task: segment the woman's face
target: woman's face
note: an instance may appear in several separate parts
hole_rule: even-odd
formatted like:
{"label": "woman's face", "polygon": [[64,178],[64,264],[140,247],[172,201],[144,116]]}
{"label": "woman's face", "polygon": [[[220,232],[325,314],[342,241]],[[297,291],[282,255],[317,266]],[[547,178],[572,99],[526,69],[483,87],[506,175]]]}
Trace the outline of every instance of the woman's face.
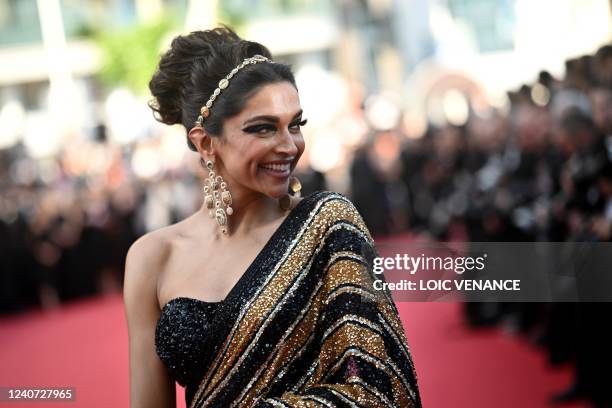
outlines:
{"label": "woman's face", "polygon": [[233,193],[240,189],[244,194],[252,191],[262,193],[273,198],[280,198],[287,193],[290,176],[305,148],[305,143],[300,127],[306,123],[302,119],[302,112],[297,90],[288,82],[280,82],[264,86],[249,99],[241,113],[224,121],[222,140],[213,137],[216,171],[226,180],[229,190]]}

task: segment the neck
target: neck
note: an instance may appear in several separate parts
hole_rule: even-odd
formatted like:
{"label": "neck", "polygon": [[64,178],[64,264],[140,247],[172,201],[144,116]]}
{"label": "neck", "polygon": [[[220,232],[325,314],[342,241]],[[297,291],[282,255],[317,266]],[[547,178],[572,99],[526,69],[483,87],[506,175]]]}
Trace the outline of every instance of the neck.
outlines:
{"label": "neck", "polygon": [[[227,215],[227,234],[223,234],[219,225],[214,217],[210,217],[208,208],[203,203],[199,211],[201,217],[205,218],[205,222],[211,224],[215,233],[215,239],[223,239],[224,235],[228,238],[238,236],[244,236],[259,228],[272,222],[285,213],[279,206],[278,200],[269,197],[260,193],[248,193],[232,192],[232,202],[233,215]],[[214,207],[212,210],[214,215]]]}

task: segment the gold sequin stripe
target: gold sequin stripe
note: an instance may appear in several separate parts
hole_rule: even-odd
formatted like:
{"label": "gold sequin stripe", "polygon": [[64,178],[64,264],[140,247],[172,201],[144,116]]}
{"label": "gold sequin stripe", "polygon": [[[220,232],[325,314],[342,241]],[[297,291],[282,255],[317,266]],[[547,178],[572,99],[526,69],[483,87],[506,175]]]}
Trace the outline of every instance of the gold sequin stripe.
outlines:
{"label": "gold sequin stripe", "polygon": [[347,379],[347,384],[357,384],[365,390],[379,399],[386,406],[393,407],[397,407],[397,405],[388,399],[386,395],[385,395],[369,384],[361,380],[361,378],[356,376],[352,376]]}
{"label": "gold sequin stripe", "polygon": [[[314,322],[310,322],[305,319],[306,314],[310,311],[309,317],[314,318],[316,317],[311,315],[318,315],[318,310],[313,310],[312,303],[313,299],[319,294],[324,282],[320,280],[308,300],[292,324],[278,341],[276,345],[270,352],[268,357],[261,365],[250,381],[239,396],[238,399],[233,402],[232,407],[243,402],[244,397],[247,393],[260,378],[262,371],[267,368],[270,371],[274,364],[270,362],[275,360],[281,347],[295,351],[294,349],[303,350],[306,342],[299,346],[295,346],[291,347],[291,341],[286,341],[295,331],[296,327],[306,325],[308,329],[314,327]],[[300,350],[298,353],[289,353],[291,358],[282,365],[281,369],[287,368],[292,362],[302,354]],[[267,376],[274,375],[273,379],[277,381],[284,375],[284,371],[280,374],[276,372]],[[289,340],[300,341],[300,336],[295,335]],[[314,331],[311,329],[311,334],[306,341],[314,337]],[[259,386],[254,388],[251,392],[257,392],[257,388],[261,388],[260,383]],[[261,380],[266,381],[266,377]],[[304,272],[308,272],[307,268]]]}
{"label": "gold sequin stripe", "polygon": [[322,381],[325,382],[330,375],[341,366],[344,361],[352,356],[356,356],[360,357],[386,373],[390,381],[396,385],[393,388],[393,394],[397,399],[401,399],[401,397],[404,393],[399,391],[399,389],[405,389],[410,395],[412,399],[416,401],[416,394],[411,384],[407,382],[404,375],[394,362],[389,361],[388,355],[385,353],[384,357],[376,356],[375,355],[355,347],[346,347],[343,353],[332,367],[328,369]]}
{"label": "gold sequin stripe", "polygon": [[[203,390],[218,376],[217,369],[224,359],[230,344],[233,341],[235,334],[244,318],[245,313],[252,309],[252,305],[259,297],[262,291],[267,288],[268,284],[276,275],[281,266],[292,252],[294,248],[311,225],[316,215],[319,214],[319,210],[327,203],[336,200],[342,201],[346,204],[353,205],[343,196],[336,193],[329,193],[317,202],[314,208],[312,209],[302,227],[290,244],[279,262],[275,265],[275,269],[270,273],[266,279],[260,286],[249,302],[243,307],[232,329],[225,342],[223,349],[216,359],[213,359],[213,363],[207,372],[196,393],[193,399],[191,408],[197,407],[197,402],[202,396]],[[213,396],[217,394],[222,387],[217,384],[213,390]],[[207,395],[206,400],[210,399],[211,395]],[[222,381],[219,377],[216,382]]]}
{"label": "gold sequin stripe", "polygon": [[[327,298],[329,303],[337,297],[345,293],[354,294],[366,299],[371,302],[377,302],[380,300],[369,291],[361,287],[355,286],[345,286],[343,287],[338,287],[331,292]],[[388,332],[393,336],[393,340],[401,347],[401,349],[405,354],[410,355],[410,349],[407,340],[403,335],[405,341],[401,341],[399,335],[386,319],[386,313],[383,312],[378,315],[379,322],[384,326],[384,331]],[[412,367],[414,372],[412,361],[410,361]],[[395,319],[390,320],[395,322]]]}
{"label": "gold sequin stripe", "polygon": [[[389,324],[385,317],[381,314],[379,316],[379,320],[384,327],[386,331],[387,331],[392,335],[394,340],[396,344],[400,345],[401,349],[404,353],[410,364],[410,367],[414,375],[416,381],[416,373],[413,362],[411,358],[411,353],[410,348],[408,342],[406,338],[403,334],[401,336],[397,333],[395,331]],[[401,340],[403,337],[404,341]]]}
{"label": "gold sequin stripe", "polygon": [[[393,317],[393,314],[382,311],[378,315],[378,319],[380,323],[385,329],[380,331],[388,332],[393,337],[393,341],[397,344],[408,360],[411,369],[416,379],[416,374],[412,360],[410,357],[410,348],[408,341],[403,333],[403,329],[399,328],[402,334],[401,335],[395,330],[398,330],[397,323],[397,319],[387,320],[388,315]],[[346,286],[342,287],[339,287],[333,290],[328,297],[328,303],[343,293],[348,293],[355,294],[367,299],[371,302],[379,302],[378,298],[374,296],[371,292],[361,287],[351,287]],[[388,307],[386,304],[379,304],[379,306]]]}
{"label": "gold sequin stripe", "polygon": [[[366,236],[362,231],[358,229],[352,224],[342,222],[333,225],[332,227],[328,229],[322,240],[319,241],[319,244],[313,254],[312,256],[313,260],[318,254],[325,246],[330,235],[338,229],[342,227],[349,229],[360,234],[362,238]],[[307,378],[311,376],[313,371],[315,370],[318,365],[318,361],[315,361],[311,366],[304,376],[299,380],[298,385],[295,389],[298,390],[302,387]],[[329,261],[325,267],[326,269],[329,268],[332,263],[331,261],[336,259],[340,255],[334,254],[335,256]],[[355,255],[355,252],[343,251],[341,256]],[[359,256],[354,256],[355,259],[359,259]]]}
{"label": "gold sequin stripe", "polygon": [[[289,336],[294,333],[297,326],[302,320],[305,313],[311,310],[314,297],[318,295],[321,288],[325,280],[321,279],[313,292],[297,317],[295,321],[275,347],[270,353],[270,355],[258,370],[249,383],[245,388],[239,397],[239,399],[234,402],[233,406],[242,402],[245,394],[250,390],[255,381],[259,379],[261,373],[265,368],[269,368],[274,365],[269,362],[275,358],[281,346],[290,348],[291,343],[285,341]],[[334,253],[325,266],[326,271],[331,264],[335,263],[338,258],[343,257],[351,257],[355,259],[360,259],[354,252],[345,251]],[[299,352],[293,353],[293,357],[284,364],[280,374],[278,373],[274,376],[275,380],[279,380],[285,373],[286,369],[296,359],[300,356],[305,348],[305,343],[299,348]],[[310,257],[310,261],[300,273],[306,272],[311,268],[312,263],[316,256],[325,245],[326,241],[330,234],[329,232],[325,238],[321,241],[315,253]],[[262,386],[260,384],[251,391],[251,394],[258,391],[256,390]],[[311,332],[309,339],[312,338],[314,333]],[[294,339],[299,340],[299,336],[295,336]],[[266,381],[265,377],[262,381]]]}
{"label": "gold sequin stripe", "polygon": [[[406,338],[403,332],[402,326],[396,326],[399,324],[398,319],[394,318],[395,315],[391,312],[383,310],[379,310],[378,319],[380,323],[384,326],[384,331],[389,333],[392,337],[396,345],[399,345],[399,350],[405,354],[405,357],[408,361],[412,372],[415,378],[415,382],[417,379],[414,364],[410,356],[410,349]],[[379,308],[388,309],[389,305],[380,303],[379,298],[375,298],[371,292],[362,288],[354,287],[345,287],[339,287],[331,291],[328,297],[328,304],[330,302],[342,293],[351,293],[358,294],[365,298],[378,304]],[[397,330],[401,330],[401,334]]]}
{"label": "gold sequin stripe", "polygon": [[[381,328],[374,324],[373,324],[368,320],[360,316],[354,315],[346,315],[337,320],[334,325],[327,329],[321,343],[326,343],[330,333],[334,332],[346,326],[346,331],[351,331],[351,327],[348,326],[353,323],[357,323],[360,331],[372,331],[382,338],[383,334]],[[340,367],[343,361],[339,361],[338,363],[326,371],[326,376],[320,381],[324,382]],[[388,355],[384,352],[380,355],[375,357],[382,361],[382,358]],[[338,335],[338,336],[344,338],[345,336]],[[388,373],[388,369],[383,371]],[[349,333],[346,337],[350,337]],[[377,336],[372,336],[370,337],[374,338]],[[365,328],[360,326],[366,326]]]}
{"label": "gold sequin stripe", "polygon": [[[339,256],[344,256],[348,255],[345,253],[341,253],[343,254],[335,254],[335,258],[337,258]],[[304,348],[301,348],[298,354],[302,355],[301,354]],[[335,260],[336,259],[332,259],[328,262],[334,262]],[[316,252],[315,250],[315,253],[318,253],[320,249],[319,247]],[[274,353],[276,353],[276,349],[278,349],[278,345],[275,349]],[[323,243],[326,241],[325,239],[321,242]],[[256,390],[251,391],[254,392],[256,392]],[[309,307],[307,304],[306,307]],[[308,337],[312,337],[312,335]],[[288,362],[287,364],[284,366],[287,366]],[[351,254],[353,254],[352,251]],[[327,268],[328,267],[324,268],[327,269]],[[292,361],[294,360],[293,358]],[[268,365],[267,363],[266,365]],[[296,357],[297,359],[297,356]]]}
{"label": "gold sequin stripe", "polygon": [[375,294],[368,290],[362,287],[356,285],[354,286],[341,286],[337,287],[332,291],[328,294],[327,303],[329,303],[337,297],[345,293],[354,294],[367,299],[372,302],[377,302],[379,298],[375,296]]}
{"label": "gold sequin stripe", "polygon": [[[358,286],[342,286],[334,289],[330,292],[327,298],[327,303],[331,303],[331,301],[342,294],[347,293],[354,294],[367,299],[371,302],[379,302],[379,297],[377,297],[370,291]],[[378,316],[379,320],[385,327],[386,331],[393,335],[394,340],[401,348],[405,354],[410,355],[410,349],[405,335],[402,335],[405,341],[401,341],[397,330],[403,330],[402,328],[397,326],[397,319],[392,319],[387,322],[387,316],[388,312],[383,311]],[[381,307],[387,308],[388,305],[378,303]],[[392,318],[394,316],[389,313]]]}
{"label": "gold sequin stripe", "polygon": [[388,332],[392,335],[394,340],[396,344],[400,345],[402,351],[407,355],[411,355],[410,349],[407,340],[405,336],[401,336],[406,340],[402,341],[399,335],[389,324],[385,316],[384,318],[382,313],[379,317],[379,320],[387,332]]}
{"label": "gold sequin stripe", "polygon": [[[406,383],[404,378],[399,369],[392,363],[383,361],[378,358],[355,347],[349,347],[348,346],[329,372],[334,372],[348,357],[359,357],[375,366],[382,371],[386,373],[392,383],[397,382],[399,377],[402,384],[411,396],[413,400],[416,400],[416,396],[414,391],[410,385]],[[396,397],[398,394],[397,386],[392,389]],[[328,378],[329,374],[327,374],[322,381],[324,381]],[[395,372],[393,374],[389,373],[389,369]]]}
{"label": "gold sequin stripe", "polygon": [[[379,334],[373,333],[372,329],[352,324],[344,324],[329,337],[321,341],[321,347],[324,352],[321,359],[320,368],[317,378],[319,382],[325,382],[338,368],[343,360],[339,356],[347,350],[355,348],[360,348],[367,347],[367,353],[372,356],[377,358],[377,361],[384,361],[388,356],[385,351],[384,342]],[[355,340],[360,340],[359,344],[355,344]],[[384,371],[388,372],[390,367]]]}
{"label": "gold sequin stripe", "polygon": [[[372,292],[369,287],[374,285],[367,285],[368,289],[364,289],[363,285],[359,286],[361,290],[369,294],[367,297],[371,300],[375,302],[383,309],[381,315],[394,317],[394,309],[387,303],[381,302],[380,291]],[[349,290],[344,286],[340,286],[330,291],[328,299],[328,304],[336,297],[339,291],[343,292]],[[357,274],[349,279],[349,281],[359,281],[363,274],[360,269],[364,266],[362,265],[355,268],[348,268],[349,272],[353,271]],[[401,323],[398,319],[392,318],[387,322],[393,327],[396,334],[403,330]]]}
{"label": "gold sequin stripe", "polygon": [[[376,292],[380,293],[384,294],[383,295],[387,300],[393,312],[399,316],[399,313],[396,307],[393,299],[389,290],[385,287],[384,288]],[[381,279],[385,280],[384,276],[384,272]]]}
{"label": "gold sequin stripe", "polygon": [[[344,350],[340,357],[335,357],[335,362],[330,366],[321,370],[323,377],[316,382],[326,383],[329,377],[335,373],[349,357],[357,355],[385,373],[391,382],[395,383],[394,396],[401,397],[398,389],[405,388],[412,395],[412,386],[404,380],[404,375],[394,362],[390,360],[388,354],[384,352],[384,344],[379,336],[373,335],[370,330],[362,327],[356,326],[345,325],[333,336],[326,343],[332,343],[334,346],[321,346],[330,349],[336,348],[340,350]],[[361,346],[350,344],[350,337],[370,338],[372,345],[368,346],[368,351],[362,350]],[[335,345],[344,343],[340,348]],[[374,353],[369,352],[371,349]]]}
{"label": "gold sequin stripe", "polygon": [[[368,320],[364,318],[357,316],[353,316],[344,319],[347,320],[351,319],[358,321],[363,324],[370,327],[372,331],[378,332],[379,335],[381,331],[380,327],[376,328],[372,325],[370,325]],[[396,366],[393,366],[390,368],[396,372],[396,375],[398,370]],[[328,330],[326,334],[326,338],[329,334],[330,330]],[[403,377],[403,373],[401,373],[397,376],[402,377]],[[411,388],[408,388],[409,392],[412,392]],[[335,329],[337,327],[333,327],[331,330]],[[313,384],[316,385],[318,384]]]}
{"label": "gold sequin stripe", "polygon": [[[244,333],[245,330],[239,330],[243,332],[240,338],[244,339],[243,344],[246,343],[246,337],[251,338],[245,350],[237,350],[238,360],[235,364],[233,364],[229,374],[225,375],[225,376],[218,387],[222,387],[226,385],[230,378],[238,369],[251,352],[253,348],[259,344],[260,338],[269,324],[276,316],[289,299],[293,295],[295,291],[301,289],[301,282],[307,275],[310,268],[304,268],[294,279],[288,291],[283,288],[279,288],[279,297],[275,299],[273,304],[271,305],[272,311],[258,328],[255,333],[254,337],[252,337],[252,332],[248,333]],[[247,323],[251,319],[246,319]],[[270,308],[264,308],[267,310]]]}
{"label": "gold sequin stripe", "polygon": [[[278,373],[275,379],[281,379],[287,372],[291,364],[297,359],[302,356],[307,347],[311,344],[313,339],[315,338],[315,333],[313,329],[307,339],[300,347],[293,358],[286,363]],[[298,390],[295,386],[292,392],[297,392]]]}
{"label": "gold sequin stripe", "polygon": [[[381,360],[389,355],[386,353],[388,352],[380,350],[387,350],[384,346],[384,342],[383,335],[381,335],[381,331],[380,326],[368,325],[370,330],[378,334],[378,338],[376,344],[380,347],[372,347],[371,350],[376,351],[378,359]],[[388,361],[389,366],[395,373],[398,378],[400,378],[406,389],[414,396],[414,392],[411,385],[409,384],[401,371],[392,361]],[[324,337],[321,342],[324,349],[325,344],[329,342],[335,345],[342,342],[346,339],[342,336],[336,336],[341,338],[334,342],[335,335],[328,338]],[[353,326],[357,332],[362,332],[368,330],[357,326]],[[373,338],[372,333],[364,334],[364,338]],[[328,373],[325,375],[324,380],[329,376],[330,369],[324,370],[321,370]],[[344,317],[339,320],[346,320]],[[379,332],[375,332],[377,328]],[[411,360],[408,358],[409,362]]]}
{"label": "gold sequin stripe", "polygon": [[[310,395],[305,397],[301,397],[296,395],[288,395],[290,396],[276,397],[270,397],[263,401],[267,403],[273,403],[273,402],[277,404],[282,403],[284,407],[293,408],[300,407],[304,407],[304,400],[311,400],[317,402],[326,406],[330,406],[328,401],[321,398],[315,395]],[[333,404],[330,408],[336,408]],[[283,400],[279,399],[283,397]]]}
{"label": "gold sequin stripe", "polygon": [[[397,376],[401,378],[404,383],[404,385],[406,385],[403,373],[399,372],[401,373]],[[415,392],[413,390],[412,392],[412,387],[409,385],[408,385],[405,387],[411,391],[411,394]],[[389,364],[392,364],[392,368],[397,372],[399,371],[395,365],[391,363]],[[327,343],[327,339],[326,338],[322,340],[323,345],[326,341]],[[340,341],[344,340],[341,337]],[[386,353],[384,353],[385,355],[386,357]],[[383,349],[385,348],[383,347],[382,347]],[[408,359],[409,361],[411,360],[409,359]]]}
{"label": "gold sequin stripe", "polygon": [[[347,403],[352,407],[356,408],[363,407],[366,402],[368,407],[379,406],[380,399],[365,390],[359,386],[352,384],[346,384],[322,384],[317,387],[328,391],[341,400]],[[365,397],[369,394],[373,396],[369,398]],[[390,407],[396,407],[392,403]]]}
{"label": "gold sequin stripe", "polygon": [[[361,289],[370,294],[369,298],[378,304],[381,313],[378,316],[379,321],[383,324],[388,332],[392,335],[395,342],[404,353],[410,365],[410,368],[416,379],[416,372],[414,368],[414,364],[410,356],[410,350],[408,342],[403,331],[403,327],[397,316],[394,308],[392,308],[390,304],[385,303],[381,303],[379,298],[375,299],[371,298],[371,292]],[[329,301],[336,297],[339,291],[346,292],[345,287],[340,287],[332,291],[329,297]],[[357,278],[351,280],[355,280],[363,274],[357,272]],[[361,266],[360,264],[356,270],[358,271]]]}
{"label": "gold sequin stripe", "polygon": [[[328,392],[337,398],[341,401],[347,404],[352,408],[360,408],[356,405],[356,401],[352,398],[350,398],[336,389],[335,385],[329,384],[320,384],[315,387],[321,389],[322,389]],[[359,395],[360,399],[363,398],[361,395]]]}
{"label": "gold sequin stripe", "polygon": [[374,332],[381,337],[383,336],[383,332],[380,326],[374,324],[370,321],[362,316],[351,314],[347,314],[342,316],[342,318],[336,320],[325,332],[322,338],[322,342],[325,342],[329,335],[341,327],[350,323],[358,323],[366,327],[370,330]]}
{"label": "gold sequin stripe", "polygon": [[329,408],[336,408],[335,406],[328,401],[323,399],[320,397],[312,395],[308,396],[305,399],[314,401],[324,405],[325,406]]}
{"label": "gold sequin stripe", "polygon": [[[273,310],[256,332],[255,338],[249,341],[246,351],[241,350],[237,351],[240,357],[236,365],[240,366],[255,346],[259,344],[259,340],[265,329],[276,316],[283,306],[291,297],[295,291],[300,289],[300,283],[307,275],[317,254],[327,245],[327,239],[335,229],[329,229],[323,239],[319,241],[318,247],[310,257],[309,263],[298,272],[297,277],[293,278],[293,282],[289,290],[280,287],[280,296],[276,300],[272,308]],[[275,355],[278,348],[284,345],[286,338],[299,322],[297,319],[281,340],[277,344],[274,350],[271,351],[266,363]],[[335,253],[323,270],[327,270],[329,265],[333,263],[335,259],[341,256],[346,256],[350,252]],[[239,398],[241,403],[244,394],[249,390],[253,383],[259,376],[257,373],[241,394]],[[258,373],[264,368],[268,368],[268,364],[262,364]],[[309,308],[307,303],[300,316]],[[345,227],[354,228],[351,224],[346,224]],[[319,286],[322,286],[324,280],[319,281]],[[241,338],[246,338],[248,334],[243,334]],[[223,384],[225,384],[228,377],[225,377]],[[234,401],[233,408],[238,401]],[[268,309],[268,306],[261,309]],[[312,253],[312,250],[307,251]],[[355,254],[351,251],[350,254]],[[250,319],[245,320],[250,322]],[[303,262],[297,264],[303,264]]]}
{"label": "gold sequin stripe", "polygon": [[281,401],[275,400],[266,400],[265,402],[269,403],[275,407],[284,408],[292,408]]}

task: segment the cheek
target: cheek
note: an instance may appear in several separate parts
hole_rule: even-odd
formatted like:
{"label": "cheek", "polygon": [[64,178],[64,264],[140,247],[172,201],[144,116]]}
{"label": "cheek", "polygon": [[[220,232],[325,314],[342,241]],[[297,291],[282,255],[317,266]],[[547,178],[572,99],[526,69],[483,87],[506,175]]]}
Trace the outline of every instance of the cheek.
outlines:
{"label": "cheek", "polygon": [[236,151],[235,158],[241,168],[245,171],[249,172],[253,169],[256,169],[259,163],[263,161],[272,147],[270,142],[269,144],[264,140],[258,140],[245,144],[241,149]]}
{"label": "cheek", "polygon": [[305,147],[305,141],[303,136],[301,134],[294,139],[294,143],[295,143],[299,151],[299,155],[300,154],[304,151]]}

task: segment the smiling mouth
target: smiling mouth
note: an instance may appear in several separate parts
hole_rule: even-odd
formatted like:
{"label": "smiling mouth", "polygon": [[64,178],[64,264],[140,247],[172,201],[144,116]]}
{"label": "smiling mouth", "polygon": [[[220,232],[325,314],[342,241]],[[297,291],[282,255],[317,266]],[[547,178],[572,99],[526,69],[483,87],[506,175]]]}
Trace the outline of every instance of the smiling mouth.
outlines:
{"label": "smiling mouth", "polygon": [[290,163],[285,163],[287,164],[276,164],[264,165],[260,165],[261,168],[277,172],[281,172],[281,173],[289,170],[290,168]]}
{"label": "smiling mouth", "polygon": [[277,163],[263,164],[258,166],[259,168],[264,170],[267,173],[273,176],[280,177],[284,178],[288,176],[291,170],[291,162],[289,161],[284,163]]}

